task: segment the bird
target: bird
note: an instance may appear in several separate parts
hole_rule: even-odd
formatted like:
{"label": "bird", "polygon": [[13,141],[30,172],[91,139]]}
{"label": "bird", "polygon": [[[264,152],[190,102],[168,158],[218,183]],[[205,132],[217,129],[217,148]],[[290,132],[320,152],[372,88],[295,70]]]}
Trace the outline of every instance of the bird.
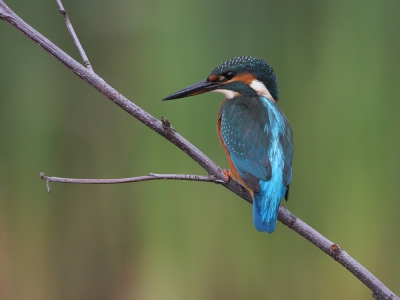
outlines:
{"label": "bird", "polygon": [[273,69],[270,64],[262,59],[246,56],[239,56],[226,61],[214,68],[206,79],[182,89],[161,100],[172,100],[201,94],[207,92],[221,92],[225,97],[220,106],[217,121],[217,130],[219,139],[227,158],[229,165],[229,170],[224,170],[228,181],[230,177],[245,187],[253,199],[253,222],[256,229],[261,232],[273,233],[276,227],[279,206],[283,197],[288,201],[289,189],[292,179],[293,140],[291,127],[288,120],[277,104],[279,97],[279,85]]}

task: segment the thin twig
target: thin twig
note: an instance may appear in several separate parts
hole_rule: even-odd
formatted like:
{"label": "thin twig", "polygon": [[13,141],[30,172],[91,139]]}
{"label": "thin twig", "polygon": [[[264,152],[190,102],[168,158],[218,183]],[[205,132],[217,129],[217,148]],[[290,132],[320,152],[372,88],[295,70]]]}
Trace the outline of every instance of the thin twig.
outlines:
{"label": "thin twig", "polygon": [[146,181],[155,180],[181,180],[192,181],[209,182],[213,182],[217,184],[221,184],[225,183],[223,180],[217,179],[211,175],[207,176],[198,175],[178,174],[158,174],[150,173],[145,176],[132,177],[128,178],[108,179],[80,179],[70,178],[54,177],[50,177],[41,172],[40,176],[42,180],[46,181],[47,189],[50,193],[49,182],[73,183],[78,184],[112,184],[129,183]]}
{"label": "thin twig", "polygon": [[[221,169],[210,159],[199,150],[180,135],[175,130],[171,130],[169,123],[161,122],[131,102],[119,93],[96,74],[85,68],[73,59],[21,19],[0,0],[0,18],[11,24],[60,61],[76,74],[99,91],[109,99],[150,128],[171,142],[182,150],[207,171],[210,175],[214,176],[217,180],[224,181],[226,176]],[[385,299],[400,300],[400,299],[373,275],[360,264],[351,257],[341,248],[324,237],[319,233],[292,214],[285,208],[280,205],[278,218],[281,222],[311,242],[345,267],[356,277],[372,290],[374,298],[379,299]],[[230,179],[227,183],[221,184],[250,203],[253,201],[248,193],[240,184]]]}
{"label": "thin twig", "polygon": [[87,56],[75,32],[71,22],[70,21],[67,13],[62,4],[61,0],[56,0],[59,7],[59,12],[63,15],[66,25],[67,28],[82,58],[88,70],[93,71],[93,69]]}

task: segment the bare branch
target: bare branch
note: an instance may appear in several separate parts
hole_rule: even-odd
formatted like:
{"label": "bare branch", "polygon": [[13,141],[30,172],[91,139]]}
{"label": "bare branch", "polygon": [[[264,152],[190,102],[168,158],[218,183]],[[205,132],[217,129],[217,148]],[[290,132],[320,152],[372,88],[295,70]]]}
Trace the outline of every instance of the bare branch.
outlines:
{"label": "bare branch", "polygon": [[[86,69],[21,19],[0,0],[0,18],[6,21],[22,32],[69,68],[73,72],[99,91],[109,99],[150,128],[171,142],[187,154],[210,174],[217,181],[225,182],[225,175],[221,169],[198,149],[176,132],[165,118],[161,122],[131,102],[119,93],[96,74]],[[278,219],[284,224],[311,242],[345,267],[371,290],[375,299],[385,299],[400,300],[400,299],[373,275],[338,246],[327,239],[319,233],[292,214],[284,207],[280,205]],[[248,192],[239,184],[230,179],[227,183],[221,183],[221,184],[247,201],[251,203],[252,200]],[[46,182],[49,183],[50,179],[46,178]]]}
{"label": "bare branch", "polygon": [[56,0],[59,7],[59,12],[63,15],[66,25],[67,28],[82,58],[88,70],[93,71],[93,69],[87,56],[75,32],[71,22],[70,21],[67,13],[62,4],[61,0]]}
{"label": "bare branch", "polygon": [[362,282],[373,291],[373,297],[376,299],[392,299],[390,300],[400,299],[371,273],[353,258],[344,250],[337,245],[326,238],[304,222],[291,213],[284,207],[281,205],[279,208],[279,220],[285,225],[295,231],[300,235],[304,237],[346,268]]}
{"label": "bare branch", "polygon": [[50,177],[41,172],[40,176],[42,180],[46,181],[47,190],[50,192],[49,182],[73,183],[78,184],[112,184],[129,183],[146,181],[155,180],[179,180],[194,181],[209,182],[213,182],[217,184],[224,184],[225,182],[211,175],[207,176],[198,175],[178,174],[159,174],[149,173],[148,175],[144,176],[126,178],[110,179],[78,179],[70,178],[54,177]]}

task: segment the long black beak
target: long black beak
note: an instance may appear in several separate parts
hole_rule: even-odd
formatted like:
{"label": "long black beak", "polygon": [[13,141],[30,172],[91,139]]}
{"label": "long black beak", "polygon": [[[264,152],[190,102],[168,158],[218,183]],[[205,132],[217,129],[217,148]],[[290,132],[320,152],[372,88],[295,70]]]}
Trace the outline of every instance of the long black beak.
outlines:
{"label": "long black beak", "polygon": [[172,94],[168,96],[161,100],[170,100],[187,97],[196,95],[211,91],[216,89],[222,84],[219,82],[208,82],[207,79],[187,87]]}

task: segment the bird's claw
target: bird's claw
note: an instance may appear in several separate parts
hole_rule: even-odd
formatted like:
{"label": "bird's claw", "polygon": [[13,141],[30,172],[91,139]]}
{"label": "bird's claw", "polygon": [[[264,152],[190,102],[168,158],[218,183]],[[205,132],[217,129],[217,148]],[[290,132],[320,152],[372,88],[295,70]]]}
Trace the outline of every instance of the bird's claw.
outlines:
{"label": "bird's claw", "polygon": [[226,179],[226,181],[224,182],[228,183],[230,179],[230,171],[226,169],[222,170],[225,175]]}

